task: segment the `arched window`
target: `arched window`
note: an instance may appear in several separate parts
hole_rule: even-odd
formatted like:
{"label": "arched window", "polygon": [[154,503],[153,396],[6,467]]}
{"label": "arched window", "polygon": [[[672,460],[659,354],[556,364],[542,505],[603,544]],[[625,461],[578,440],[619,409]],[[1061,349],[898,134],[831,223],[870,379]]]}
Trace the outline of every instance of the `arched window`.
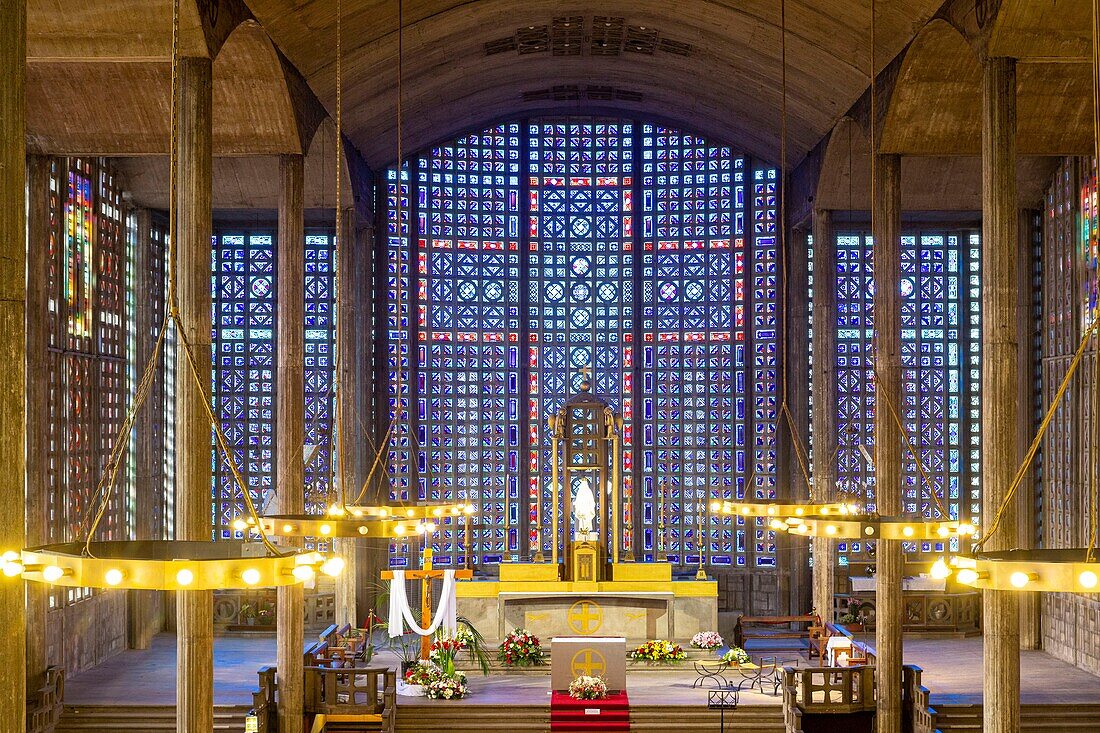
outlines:
{"label": "arched window", "polygon": [[[775,566],[774,535],[757,519],[712,517],[707,505],[712,498],[775,497],[777,170],[724,146],[660,125],[621,119],[547,118],[497,125],[432,149],[388,172],[387,319],[390,436],[388,458],[395,501],[468,500],[479,506],[469,550],[477,565],[533,555],[534,496],[549,497],[549,450],[545,420],[577,387],[581,367],[592,371],[594,386],[624,416],[624,525],[637,557],[650,560],[663,553],[675,564],[756,567]],[[463,563],[466,550],[449,525],[438,536],[435,561],[442,565]],[[391,562],[404,566],[414,548],[396,543]]]}

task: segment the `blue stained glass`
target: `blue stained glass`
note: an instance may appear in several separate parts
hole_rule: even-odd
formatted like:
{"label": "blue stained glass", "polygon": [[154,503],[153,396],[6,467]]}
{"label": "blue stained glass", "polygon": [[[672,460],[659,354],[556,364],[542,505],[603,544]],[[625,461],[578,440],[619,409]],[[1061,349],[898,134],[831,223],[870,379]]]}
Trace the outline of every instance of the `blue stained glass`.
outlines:
{"label": "blue stained glass", "polygon": [[[906,451],[903,462],[903,511],[937,519],[942,515],[931,492],[943,503],[950,517],[980,522],[978,459],[981,441],[976,414],[963,422],[960,404],[979,405],[980,345],[969,342],[980,327],[980,293],[961,284],[957,263],[966,260],[970,269],[978,268],[979,236],[975,231],[910,233],[901,237],[903,400],[899,407],[900,417],[928,476],[928,484],[921,478],[916,459]],[[837,479],[840,490],[874,507],[874,475],[865,455],[873,454],[875,405],[872,360],[873,324],[873,244],[869,233],[837,233],[837,400],[838,420]],[[968,368],[965,378],[958,368],[964,360]],[[921,547],[912,542],[909,549],[915,553]],[[861,552],[855,544],[849,554]]]}
{"label": "blue stained glass", "polygon": [[[624,531],[640,557],[654,558],[663,549],[675,563],[746,567],[774,567],[776,538],[764,524],[708,516],[710,499],[775,495],[777,172],[703,139],[669,128],[623,120],[568,118],[496,126],[434,149],[388,175],[388,350],[390,417],[402,406],[388,450],[394,499],[468,499],[480,506],[469,553],[478,565],[534,554],[535,516],[549,517],[550,456],[545,420],[579,387],[578,368],[590,368],[595,388],[624,416]],[[439,545],[436,558],[459,563],[461,551]],[[407,563],[408,546],[392,547],[393,564]],[[401,226],[395,219],[399,197],[405,212]],[[532,501],[540,490],[548,497],[539,508]],[[542,550],[550,550],[550,535],[543,531]]]}

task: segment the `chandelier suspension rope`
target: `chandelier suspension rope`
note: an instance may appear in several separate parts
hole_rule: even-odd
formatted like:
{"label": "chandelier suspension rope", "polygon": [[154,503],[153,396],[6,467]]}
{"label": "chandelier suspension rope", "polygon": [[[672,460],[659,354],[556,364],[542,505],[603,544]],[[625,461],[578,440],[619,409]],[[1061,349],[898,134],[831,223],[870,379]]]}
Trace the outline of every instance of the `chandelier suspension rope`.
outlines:
{"label": "chandelier suspension rope", "polygon": [[[260,519],[247,485],[232,454],[232,450],[205,390],[210,386],[204,383],[193,352],[193,346],[184,328],[179,309],[176,281],[177,221],[176,195],[178,188],[178,155],[177,148],[179,136],[176,105],[179,82],[177,69],[180,57],[178,44],[179,28],[179,0],[173,0],[171,96],[170,184],[168,253],[166,259],[166,311],[163,323],[141,378],[133,400],[114,438],[106,473],[97,492],[99,504],[95,517],[88,530],[85,542],[85,554],[90,556],[92,539],[108,507],[128,441],[138,412],[150,393],[169,324],[174,324],[191,374],[196,383],[203,408],[212,426],[217,444],[230,471],[235,485],[241,493],[248,512],[258,527]],[[277,556],[282,555],[262,530],[257,530],[261,541],[269,552]]]}

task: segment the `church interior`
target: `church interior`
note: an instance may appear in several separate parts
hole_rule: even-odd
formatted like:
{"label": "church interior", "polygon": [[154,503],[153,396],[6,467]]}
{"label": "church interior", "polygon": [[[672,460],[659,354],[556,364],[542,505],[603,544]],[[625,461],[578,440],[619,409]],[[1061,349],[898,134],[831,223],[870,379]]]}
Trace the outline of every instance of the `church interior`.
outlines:
{"label": "church interior", "polygon": [[1100,0],[295,0],[0,0],[0,397],[0,731],[35,733],[710,731],[914,733],[1100,731]]}

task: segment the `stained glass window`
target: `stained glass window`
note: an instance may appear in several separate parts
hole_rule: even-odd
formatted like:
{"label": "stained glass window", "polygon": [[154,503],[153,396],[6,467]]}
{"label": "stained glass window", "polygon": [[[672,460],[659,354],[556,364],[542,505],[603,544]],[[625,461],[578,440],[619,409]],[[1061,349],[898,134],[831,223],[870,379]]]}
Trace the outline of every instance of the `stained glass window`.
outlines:
{"label": "stained glass window", "polygon": [[[276,358],[276,245],[274,232],[221,231],[213,236],[213,401],[235,459],[258,510],[268,503],[274,483]],[[310,230],[305,236],[305,394],[306,444],[310,458],[305,475],[306,510],[310,512],[322,512],[330,493],[332,455],[334,296],[334,244],[331,232]],[[240,538],[242,534],[231,527],[232,521],[246,513],[243,498],[220,451],[215,446],[213,487],[216,538]]]}
{"label": "stained glass window", "polygon": [[[980,522],[980,258],[980,241],[978,232],[962,230],[909,232],[902,236],[901,263],[903,394],[899,414],[932,486],[923,481],[915,459],[906,451],[903,461],[903,511],[937,519],[941,514],[931,492],[937,496],[951,517]],[[837,475],[839,490],[875,508],[874,474],[868,459],[873,454],[875,405],[872,360],[873,326],[873,241],[867,232],[841,232],[837,234],[837,398],[838,422]],[[870,561],[865,543],[840,543],[841,563]],[[911,553],[940,553],[958,548],[941,542],[906,543],[905,550]]]}
{"label": "stained glass window", "polygon": [[332,494],[334,396],[333,391],[334,368],[333,357],[335,294],[335,245],[332,233],[311,230],[305,237],[305,328],[304,336],[305,382],[305,440],[310,459],[305,468],[305,505],[307,513],[323,513]]}
{"label": "stained glass window", "polygon": [[[543,493],[542,519],[549,517],[550,445],[546,420],[579,385],[581,367],[591,370],[595,390],[624,417],[624,533],[641,559],[664,553],[678,565],[774,566],[774,535],[762,524],[711,517],[708,499],[774,495],[776,387],[776,172],[723,147],[677,130],[622,119],[548,118],[496,126],[439,147],[388,173],[387,324],[390,420],[400,397],[416,407],[397,419],[388,452],[394,500],[469,498],[480,507],[471,546],[472,561],[480,565],[535,554],[535,492]],[[453,535],[442,534],[436,558],[457,562]],[[391,563],[407,564],[410,547],[395,543]],[[410,349],[410,312],[416,312],[414,348]],[[400,227],[395,217],[399,196],[404,214]],[[550,549],[550,534],[542,531],[543,551]],[[668,521],[661,543],[661,508]]]}
{"label": "stained glass window", "polygon": [[[529,212],[528,301],[530,390],[527,417],[530,423],[532,483],[549,495],[550,441],[545,427],[547,417],[558,410],[567,397],[579,391],[581,368],[591,370],[594,392],[607,398],[623,417],[624,476],[629,473],[633,458],[634,264],[634,126],[631,122],[548,120],[528,123],[529,167]],[[632,495],[632,479],[623,482],[624,504]],[[551,537],[542,532],[548,550]],[[545,505],[542,516],[549,516],[550,506]],[[509,548],[527,553],[528,548]]]}
{"label": "stained glass window", "polygon": [[[47,250],[48,337],[49,413],[47,469],[49,488],[47,507],[49,542],[63,542],[85,538],[90,527],[97,489],[114,438],[125,415],[128,399],[126,361],[131,312],[126,306],[131,256],[127,238],[127,217],[120,190],[108,165],[102,159],[58,158],[50,160],[49,191],[33,193],[47,197],[49,216]],[[97,532],[96,539],[124,539],[128,534],[128,493],[124,485],[113,490]],[[92,595],[89,588],[70,588],[51,596],[51,605],[77,601]]]}

